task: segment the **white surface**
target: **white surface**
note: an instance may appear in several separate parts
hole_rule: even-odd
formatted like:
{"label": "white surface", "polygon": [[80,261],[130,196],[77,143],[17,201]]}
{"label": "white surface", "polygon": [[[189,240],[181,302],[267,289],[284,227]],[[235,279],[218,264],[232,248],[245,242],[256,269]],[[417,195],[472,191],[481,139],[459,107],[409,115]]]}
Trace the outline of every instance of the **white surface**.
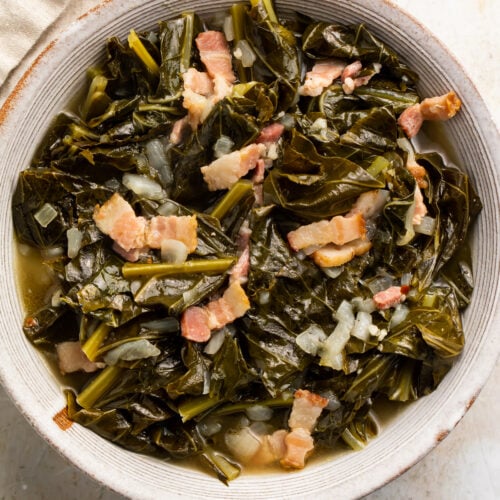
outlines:
{"label": "white surface", "polygon": [[[418,464],[402,476],[380,490],[368,496],[369,499],[455,499],[500,499],[500,431],[496,422],[500,416],[500,406],[496,392],[500,379],[500,371],[498,365],[489,382],[472,408],[449,437]],[[45,498],[84,499],[115,499],[120,497],[103,489],[71,466],[39,438],[0,389],[0,499],[41,499]],[[497,26],[500,16],[500,0],[442,0],[438,3],[433,0],[399,0],[393,2],[403,7],[434,32],[454,53],[472,77],[497,123],[500,124],[500,61],[498,57],[499,46]],[[2,0],[0,7],[0,78],[13,68],[51,20],[62,11],[65,1],[30,0],[31,5],[44,5],[43,14],[36,17],[37,23],[29,23],[31,9],[20,8],[27,3],[19,0]],[[71,0],[70,6],[57,21],[57,29],[95,5],[97,0]],[[4,92],[19,78],[24,62],[6,82]],[[52,38],[54,28],[41,36],[47,41]],[[35,55],[28,52],[27,62]]]}

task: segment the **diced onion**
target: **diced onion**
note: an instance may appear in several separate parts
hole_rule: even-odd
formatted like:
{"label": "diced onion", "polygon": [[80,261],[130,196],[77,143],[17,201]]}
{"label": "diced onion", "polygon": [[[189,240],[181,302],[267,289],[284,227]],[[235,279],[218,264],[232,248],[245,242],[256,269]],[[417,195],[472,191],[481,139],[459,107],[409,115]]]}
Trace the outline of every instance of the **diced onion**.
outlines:
{"label": "diced onion", "polygon": [[234,32],[233,19],[231,15],[229,15],[224,18],[223,27],[224,34],[227,41],[233,41],[234,39]]}
{"label": "diced onion", "polygon": [[158,206],[157,213],[160,215],[165,216],[176,215],[178,211],[178,205],[172,201],[168,200],[159,207]]}
{"label": "diced onion", "polygon": [[363,311],[357,313],[353,328],[351,334],[355,337],[365,342],[369,340],[370,335],[369,331],[369,327],[372,323],[372,318],[371,314]]}
{"label": "diced onion", "polygon": [[295,119],[293,115],[289,113],[285,114],[281,117],[280,122],[287,130],[293,129],[295,126]]}
{"label": "diced onion", "polygon": [[263,422],[267,421],[271,419],[273,415],[273,410],[267,406],[256,404],[246,409],[246,414],[251,421],[258,422]]}
{"label": "diced onion", "polygon": [[115,365],[119,360],[130,361],[152,357],[157,356],[162,352],[147,339],[140,339],[127,342],[107,352],[104,356],[104,360],[107,365]]}
{"label": "diced onion", "polygon": [[214,151],[214,155],[216,158],[220,158],[225,155],[231,153],[234,143],[230,137],[223,135],[221,135],[218,139],[214,145],[213,149]]}
{"label": "diced onion", "polygon": [[49,203],[45,203],[34,215],[35,220],[39,223],[39,225],[45,228],[57,217],[58,213],[54,206]]}
{"label": "diced onion", "polygon": [[260,305],[265,305],[269,303],[270,301],[270,292],[266,290],[259,292],[258,301]]}
{"label": "diced onion", "polygon": [[238,59],[240,59],[243,67],[251,67],[254,63],[256,59],[256,56],[250,45],[247,40],[239,40],[236,44],[234,52],[234,56]]}
{"label": "diced onion", "polygon": [[160,184],[146,176],[135,174],[127,173],[123,175],[122,181],[125,186],[139,196],[152,200],[159,201],[165,199],[165,193]]}
{"label": "diced onion", "polygon": [[436,224],[436,220],[433,218],[429,216],[423,216],[420,224],[414,226],[414,229],[416,233],[418,233],[430,236],[434,233]]}
{"label": "diced onion", "polygon": [[357,311],[361,311],[365,312],[370,313],[374,312],[376,310],[376,306],[375,303],[372,298],[368,298],[364,299],[360,297],[354,297],[351,301],[351,303],[355,309]]}
{"label": "diced onion", "polygon": [[296,337],[296,342],[299,347],[305,352],[311,355],[316,356],[322,344],[326,340],[327,336],[321,327],[317,325],[312,325]]}
{"label": "diced onion", "polygon": [[173,183],[173,173],[167,160],[166,151],[166,147],[162,141],[158,139],[153,139],[146,144],[146,153],[150,166],[159,172],[160,177],[163,183],[168,186]]}
{"label": "diced onion", "polygon": [[412,274],[410,273],[404,273],[401,277],[401,286],[409,286],[411,283],[412,278]]}
{"label": "diced onion", "polygon": [[40,253],[43,259],[47,260],[56,259],[64,255],[64,248],[61,246],[57,246],[53,247],[48,247],[41,250]]}
{"label": "diced onion", "polygon": [[188,250],[185,244],[179,240],[171,239],[166,239],[161,241],[161,260],[166,263],[176,264],[180,264],[186,261],[188,254]]}
{"label": "diced onion", "polygon": [[338,322],[333,332],[322,345],[321,354],[320,365],[327,366],[337,370],[341,370],[343,366],[343,351],[350,337],[354,324],[355,320],[351,304],[344,300],[338,308],[335,316]]}
{"label": "diced onion", "polygon": [[334,267],[326,268],[321,268],[321,269],[328,277],[332,279],[336,279],[344,271],[344,267],[342,266],[338,266]]}
{"label": "diced onion", "polygon": [[409,309],[406,305],[402,304],[398,304],[395,309],[390,320],[389,326],[389,330],[395,327],[401,323],[405,320],[409,313]]}
{"label": "diced onion", "polygon": [[391,276],[387,275],[381,275],[383,276],[378,276],[368,282],[365,282],[366,285],[374,296],[377,293],[387,289],[393,285],[393,280]]}
{"label": "diced onion", "polygon": [[179,330],[179,321],[175,318],[171,317],[167,317],[167,318],[149,321],[140,324],[140,327],[155,331],[159,333],[170,333],[175,332]]}
{"label": "diced onion", "polygon": [[261,441],[247,426],[237,431],[230,431],[225,434],[225,443],[230,452],[239,460],[245,463],[248,463],[261,447]]}
{"label": "diced onion", "polygon": [[204,352],[205,354],[212,355],[216,354],[222,346],[224,342],[225,338],[225,330],[221,329],[213,334],[212,335],[209,341],[205,347]]}
{"label": "diced onion", "polygon": [[81,231],[76,228],[71,228],[67,230],[67,236],[68,244],[67,253],[68,257],[72,259],[77,256],[81,247],[83,235]]}
{"label": "diced onion", "polygon": [[208,417],[198,424],[198,428],[200,432],[203,436],[208,437],[212,436],[216,434],[222,430],[222,425],[219,421],[212,417],[212,418]]}

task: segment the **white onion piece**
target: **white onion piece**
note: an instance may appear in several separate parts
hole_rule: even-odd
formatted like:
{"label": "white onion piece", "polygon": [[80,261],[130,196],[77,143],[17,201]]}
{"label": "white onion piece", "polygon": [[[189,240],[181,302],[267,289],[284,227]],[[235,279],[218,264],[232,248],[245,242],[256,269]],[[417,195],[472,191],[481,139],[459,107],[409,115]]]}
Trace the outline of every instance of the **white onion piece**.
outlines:
{"label": "white onion piece", "polygon": [[48,247],[41,250],[40,253],[43,259],[47,260],[56,259],[61,256],[64,255],[64,248],[61,246],[56,246],[54,247]]}
{"label": "white onion piece", "polygon": [[263,422],[267,421],[271,419],[273,415],[273,410],[267,406],[256,404],[246,409],[245,412],[249,419],[255,422]]}
{"label": "white onion piece", "polygon": [[204,349],[204,353],[208,355],[213,355],[217,353],[222,346],[224,342],[225,338],[225,333],[224,329],[222,329],[212,334],[210,339]]}
{"label": "white onion piece", "polygon": [[67,237],[68,243],[67,253],[68,257],[72,259],[78,255],[82,243],[83,233],[76,228],[69,228],[66,233]]}
{"label": "white onion piece", "polygon": [[288,114],[285,114],[281,117],[280,122],[287,130],[293,129],[295,126],[295,119],[293,115],[286,113]]}
{"label": "white onion piece", "polygon": [[138,340],[130,341],[120,345],[104,354],[104,360],[107,365],[115,365],[119,360],[130,361],[152,357],[157,356],[162,352],[147,339],[140,339]]}
{"label": "white onion piece", "polygon": [[179,330],[179,321],[175,318],[171,317],[167,317],[167,318],[149,321],[140,324],[141,327],[147,329],[156,331],[160,333],[170,333],[175,332]]}
{"label": "white onion piece", "polygon": [[389,326],[389,330],[395,327],[401,323],[405,320],[409,313],[409,309],[406,305],[402,304],[398,304],[395,309],[390,320]]}
{"label": "white onion piece", "polygon": [[372,318],[371,314],[366,312],[361,311],[357,313],[353,328],[351,334],[355,337],[365,342],[369,340],[370,335],[369,331],[369,327],[372,323]]}
{"label": "white onion piece", "polygon": [[242,39],[237,42],[235,47],[234,56],[241,61],[243,67],[251,67],[254,63],[256,59],[256,56],[253,50],[247,40]]}
{"label": "white onion piece", "polygon": [[234,31],[233,20],[231,15],[227,15],[229,16],[225,16],[223,24],[223,29],[225,37],[227,41],[233,41],[234,39]]}
{"label": "white onion piece", "polygon": [[412,274],[410,273],[404,273],[401,277],[401,286],[409,286],[411,283],[412,278]]}
{"label": "white onion piece", "polygon": [[164,262],[174,264],[179,264],[184,263],[187,259],[188,254],[188,250],[185,244],[179,240],[171,239],[166,239],[161,241],[161,260]]}
{"label": "white onion piece", "polygon": [[350,337],[354,324],[355,320],[352,307],[350,303],[344,300],[340,305],[335,315],[338,322],[334,330],[322,345],[321,354],[320,365],[327,366],[340,371],[343,367],[343,361],[344,357],[342,352]]}
{"label": "white onion piece", "polygon": [[123,176],[122,181],[125,186],[139,196],[152,200],[159,201],[165,199],[165,193],[160,184],[146,176],[137,174],[125,173]]}
{"label": "white onion piece", "polygon": [[219,421],[214,418],[209,417],[198,424],[198,428],[200,432],[203,436],[208,437],[212,436],[216,434],[222,430],[222,425]]}
{"label": "white onion piece", "polygon": [[52,294],[51,299],[51,306],[54,307],[58,307],[61,303],[61,299],[62,291],[63,290],[59,289]]}
{"label": "white onion piece", "polygon": [[323,342],[328,338],[323,329],[316,325],[312,325],[296,337],[296,342],[299,347],[305,352],[311,355],[316,356]]}
{"label": "white onion piece", "polygon": [[270,292],[266,290],[259,292],[258,301],[260,305],[267,305],[270,301]]}
{"label": "white onion piece", "polygon": [[168,200],[159,207],[158,206],[157,213],[160,215],[165,216],[176,215],[178,211],[178,205],[174,202],[170,200]]}
{"label": "white onion piece", "polygon": [[420,224],[416,225],[414,225],[414,228],[415,232],[429,236],[433,234],[435,230],[436,223],[435,219],[429,216],[423,216]]}
{"label": "white onion piece", "polygon": [[393,278],[387,275],[383,275],[377,277],[373,279],[368,283],[366,285],[374,296],[377,293],[387,289],[393,285]]}
{"label": "white onion piece", "polygon": [[162,182],[167,185],[171,185],[173,181],[173,173],[170,167],[167,159],[165,145],[160,139],[153,139],[146,144],[146,153],[150,166],[159,172]]}
{"label": "white onion piece", "polygon": [[376,306],[375,303],[372,298],[368,298],[364,299],[360,297],[354,297],[351,301],[351,303],[355,309],[357,311],[361,311],[365,312],[370,313],[374,312],[376,310]]}
{"label": "white onion piece", "polygon": [[337,266],[335,267],[325,268],[321,268],[322,271],[330,278],[335,279],[343,273],[344,267],[342,266]]}
{"label": "white onion piece", "polygon": [[213,148],[215,157],[220,158],[225,155],[231,153],[234,143],[230,137],[223,135],[221,135],[217,140]]}
{"label": "white onion piece", "polygon": [[271,424],[261,421],[256,421],[249,425],[249,429],[259,438],[263,436],[272,434],[275,430]]}
{"label": "white onion piece", "polygon": [[203,386],[202,395],[205,395],[209,393],[210,392],[210,388],[211,376],[209,371],[208,370],[204,370],[203,373],[204,382]]}
{"label": "white onion piece", "polygon": [[225,443],[230,452],[239,460],[247,464],[259,450],[261,446],[261,441],[247,426],[237,431],[230,431],[225,434]]}
{"label": "white onion piece", "polygon": [[41,227],[45,228],[57,217],[58,213],[54,206],[49,203],[45,203],[34,215],[35,220],[38,222]]}

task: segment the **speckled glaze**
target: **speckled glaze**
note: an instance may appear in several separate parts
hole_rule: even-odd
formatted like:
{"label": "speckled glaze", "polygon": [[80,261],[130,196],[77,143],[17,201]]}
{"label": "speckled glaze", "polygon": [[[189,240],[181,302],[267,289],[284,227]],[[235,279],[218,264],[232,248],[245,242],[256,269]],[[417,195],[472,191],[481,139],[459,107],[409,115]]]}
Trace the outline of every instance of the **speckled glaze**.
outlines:
{"label": "speckled glaze", "polygon": [[500,223],[500,138],[479,95],[458,64],[435,39],[416,22],[387,1],[363,0],[313,0],[306,4],[298,0],[276,2],[280,12],[300,10],[315,18],[349,23],[364,21],[381,38],[392,46],[421,75],[420,92],[425,95],[435,95],[454,88],[464,103],[460,114],[445,125],[446,136],[454,151],[454,161],[470,174],[485,206],[474,231],[473,246],[476,286],[473,300],[463,319],[467,340],[463,354],[436,392],[410,405],[362,452],[348,453],[310,465],[301,472],[243,476],[227,487],[201,473],[131,453],[119,448],[76,424],[64,432],[52,419],[64,405],[61,389],[51,375],[43,359],[25,339],[20,327],[23,317],[13,272],[13,232],[10,214],[10,202],[18,172],[26,168],[52,117],[65,106],[82,87],[85,80],[85,69],[103,57],[103,40],[110,35],[125,36],[132,27],[139,30],[153,28],[157,21],[191,8],[202,14],[214,12],[233,2],[227,1],[181,1],[107,0],[79,20],[40,52],[40,56],[20,81],[0,112],[0,145],[1,191],[0,228],[4,239],[0,260],[0,282],[2,290],[12,290],[0,297],[0,378],[25,416],[45,438],[70,460],[94,478],[120,493],[135,498],[245,498],[260,499],[283,498],[356,498],[381,486],[409,468],[449,433],[471,405],[495,363],[500,349],[499,325]]}

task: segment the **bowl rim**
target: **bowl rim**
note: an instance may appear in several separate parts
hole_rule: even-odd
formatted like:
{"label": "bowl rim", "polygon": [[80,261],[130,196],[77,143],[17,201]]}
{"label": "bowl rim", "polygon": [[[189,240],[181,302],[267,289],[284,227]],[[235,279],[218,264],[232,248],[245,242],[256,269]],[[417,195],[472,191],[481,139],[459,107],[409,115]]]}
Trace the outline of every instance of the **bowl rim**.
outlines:
{"label": "bowl rim", "polygon": [[[482,365],[475,368],[475,377],[465,393],[450,395],[447,401],[448,416],[435,419],[428,433],[422,440],[417,453],[402,456],[401,464],[393,466],[390,474],[386,474],[384,480],[380,480],[380,467],[377,478],[366,478],[366,483],[352,486],[344,493],[352,497],[366,494],[374,489],[379,488],[407,470],[422,458],[453,429],[473,403],[494,367],[500,353],[500,338],[491,335],[482,349]],[[93,32],[96,26],[104,26],[108,19],[137,8],[144,3],[140,0],[128,0],[121,2],[110,0],[101,0],[100,4],[90,10],[71,24],[44,47],[35,46],[40,50],[38,56],[21,77],[0,110],[0,132],[8,131],[16,126],[15,105],[28,97],[27,91],[34,82],[43,76],[44,63],[55,64],[49,57],[61,57],[64,53],[66,43],[80,33],[89,30]],[[0,380],[16,406],[43,438],[81,470],[97,481],[119,493],[136,497],[149,497],[142,495],[141,488],[125,482],[115,471],[111,476],[97,464],[88,464],[81,456],[79,452],[71,447],[71,438],[62,440],[59,433],[47,428],[47,423],[38,418],[38,410],[32,408],[33,399],[23,393],[16,384],[15,373],[9,367],[6,353],[0,353]],[[484,144],[493,162],[496,158],[496,173],[498,178],[500,166],[500,134],[472,80],[453,54],[438,38],[410,14],[403,9],[387,0],[367,0],[365,4],[383,4],[394,10],[412,24],[419,26],[431,39],[430,44],[435,46],[451,60],[455,71],[459,70],[465,79],[463,84],[474,97],[483,117],[488,117],[489,122],[480,127]],[[500,310],[498,306],[492,314],[488,330],[493,331],[496,325],[500,325]],[[500,290],[497,286],[495,304],[499,303]],[[4,149],[0,144],[0,155]],[[324,2],[334,4],[334,0]],[[185,494],[178,497],[186,498]],[[154,489],[146,493],[153,493]]]}

